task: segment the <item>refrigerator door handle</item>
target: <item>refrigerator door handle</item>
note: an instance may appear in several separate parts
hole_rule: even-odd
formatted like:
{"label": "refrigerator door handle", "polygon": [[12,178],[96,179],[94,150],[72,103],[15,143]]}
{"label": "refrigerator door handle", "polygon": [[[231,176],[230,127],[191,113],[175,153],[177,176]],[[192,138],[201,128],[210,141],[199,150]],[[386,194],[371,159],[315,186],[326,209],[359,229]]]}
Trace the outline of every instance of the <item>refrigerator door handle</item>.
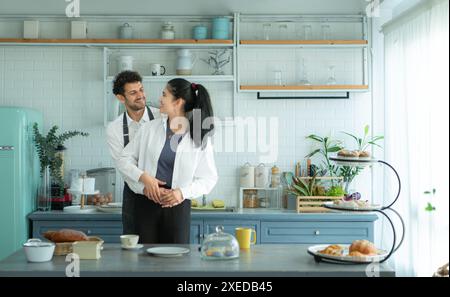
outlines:
{"label": "refrigerator door handle", "polygon": [[14,150],[14,146],[10,146],[0,145],[0,151],[10,151]]}

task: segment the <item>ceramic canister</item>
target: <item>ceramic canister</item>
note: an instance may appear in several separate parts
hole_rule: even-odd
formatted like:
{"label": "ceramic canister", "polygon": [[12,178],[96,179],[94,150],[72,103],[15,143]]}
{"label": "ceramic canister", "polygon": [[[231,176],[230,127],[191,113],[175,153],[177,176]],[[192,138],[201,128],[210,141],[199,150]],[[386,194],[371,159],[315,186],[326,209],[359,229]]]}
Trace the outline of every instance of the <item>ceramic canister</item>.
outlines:
{"label": "ceramic canister", "polygon": [[193,38],[197,40],[202,39],[206,39],[207,37],[207,27],[203,25],[198,25],[193,28]]}
{"label": "ceramic canister", "polygon": [[118,70],[119,72],[127,70],[133,70],[133,62],[134,58],[131,56],[120,56],[118,59]]}
{"label": "ceramic canister", "polygon": [[226,17],[217,17],[212,20],[212,38],[215,39],[229,39],[230,21],[230,19]]}
{"label": "ceramic canister", "polygon": [[240,186],[246,188],[253,188],[254,186],[254,181],[255,167],[251,166],[251,164],[247,163],[245,165],[240,168]]}
{"label": "ceramic canister", "polygon": [[261,163],[255,169],[255,187],[260,188],[264,188],[268,187],[269,183],[270,183],[269,178],[269,167],[266,167],[265,164]]}
{"label": "ceramic canister", "polygon": [[120,28],[120,39],[133,39],[133,27],[127,23],[124,23]]}

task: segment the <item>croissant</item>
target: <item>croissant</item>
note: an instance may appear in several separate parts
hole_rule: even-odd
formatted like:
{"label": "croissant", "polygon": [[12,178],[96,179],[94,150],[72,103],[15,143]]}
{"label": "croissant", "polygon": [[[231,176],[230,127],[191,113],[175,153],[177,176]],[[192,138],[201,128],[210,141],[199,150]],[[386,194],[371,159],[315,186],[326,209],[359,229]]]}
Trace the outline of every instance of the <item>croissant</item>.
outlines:
{"label": "croissant", "polygon": [[374,244],[371,242],[367,240],[355,240],[357,241],[353,241],[353,242],[349,248],[349,254],[350,256],[352,252],[357,252],[363,254],[363,256],[373,255],[377,255],[377,250]]}
{"label": "croissant", "polygon": [[336,244],[335,245],[331,245],[327,247],[323,250],[319,251],[319,253],[336,256],[341,256],[343,253],[343,248],[340,246]]}

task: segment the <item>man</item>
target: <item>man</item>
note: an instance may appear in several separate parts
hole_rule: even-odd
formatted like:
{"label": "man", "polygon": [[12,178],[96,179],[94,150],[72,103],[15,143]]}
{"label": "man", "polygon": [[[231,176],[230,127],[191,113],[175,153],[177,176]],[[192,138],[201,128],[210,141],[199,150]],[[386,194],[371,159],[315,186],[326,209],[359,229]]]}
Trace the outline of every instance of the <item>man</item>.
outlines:
{"label": "man", "polygon": [[[119,158],[124,147],[131,141],[138,130],[143,124],[159,116],[159,110],[146,106],[146,97],[144,92],[144,88],[142,84],[142,78],[137,72],[129,71],[123,71],[116,76],[113,83],[113,93],[120,102],[123,103],[126,111],[115,120],[108,125],[107,130],[107,140],[112,158],[116,163]],[[134,209],[134,204],[133,193],[143,188],[143,185],[126,180],[124,184],[123,193],[122,219],[123,227],[123,234],[136,234],[136,229],[134,225],[134,219],[133,215]]]}

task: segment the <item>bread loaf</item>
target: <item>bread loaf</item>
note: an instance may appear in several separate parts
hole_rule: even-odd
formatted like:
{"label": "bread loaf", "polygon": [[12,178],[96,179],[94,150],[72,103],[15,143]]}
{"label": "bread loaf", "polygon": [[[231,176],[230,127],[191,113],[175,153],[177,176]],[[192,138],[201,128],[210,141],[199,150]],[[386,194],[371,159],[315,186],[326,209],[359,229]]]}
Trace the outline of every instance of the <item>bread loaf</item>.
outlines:
{"label": "bread loaf", "polygon": [[88,238],[86,234],[80,231],[69,229],[62,229],[58,231],[48,231],[43,234],[44,237],[49,240],[56,243],[63,242],[85,241],[89,239]]}
{"label": "bread loaf", "polygon": [[377,254],[377,250],[373,243],[367,240],[357,240],[353,242],[349,248],[349,254],[351,254],[353,252],[358,252],[364,255],[375,255]]}

